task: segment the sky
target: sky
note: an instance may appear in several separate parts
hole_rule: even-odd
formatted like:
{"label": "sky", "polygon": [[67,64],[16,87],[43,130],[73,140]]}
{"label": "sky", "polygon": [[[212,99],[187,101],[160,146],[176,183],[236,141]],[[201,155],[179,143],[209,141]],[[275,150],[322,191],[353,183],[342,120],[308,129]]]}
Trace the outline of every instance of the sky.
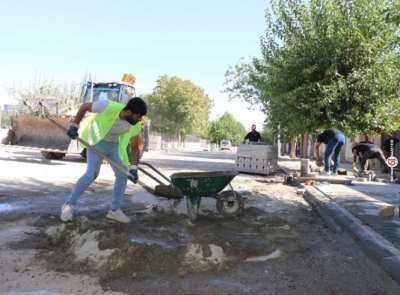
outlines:
{"label": "sky", "polygon": [[252,124],[257,124],[257,129],[261,130],[265,117],[258,106],[254,106],[236,99],[229,102],[227,93],[220,93],[225,87],[225,72],[242,58],[248,63],[252,57],[261,57],[260,40],[266,30],[265,12],[269,5],[268,1],[256,0],[172,0],[168,1],[154,0],[141,1],[135,0],[71,0],[65,1],[43,0],[2,0],[0,24],[0,86],[12,87],[13,81],[28,86],[35,76],[48,81],[61,84],[74,82],[79,83],[86,72],[90,73],[99,81],[110,81],[121,80],[124,73],[132,73],[136,78],[135,88],[137,94],[150,93],[156,85],[158,77],[163,75],[176,76],[184,80],[188,80],[203,89],[214,102],[210,117],[212,121],[225,112],[229,112],[249,130]]}

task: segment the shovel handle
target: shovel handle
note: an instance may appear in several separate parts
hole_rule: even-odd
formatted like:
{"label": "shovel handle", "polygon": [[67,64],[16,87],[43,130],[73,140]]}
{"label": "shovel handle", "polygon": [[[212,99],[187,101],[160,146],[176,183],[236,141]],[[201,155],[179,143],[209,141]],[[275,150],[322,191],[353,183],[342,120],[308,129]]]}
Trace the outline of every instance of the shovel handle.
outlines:
{"label": "shovel handle", "polygon": [[[76,141],[77,140],[85,146],[85,147],[89,149],[97,155],[99,156],[108,162],[108,163],[116,168],[127,176],[132,176],[128,171],[99,151],[92,146],[80,137],[76,137]],[[49,117],[47,117],[47,118],[61,129],[66,132],[67,132],[67,129],[62,125]]]}
{"label": "shovel handle", "polygon": [[88,143],[79,137],[75,138],[87,148],[89,149],[97,155],[99,156],[108,162],[109,162],[109,164],[113,166],[123,173],[127,176],[132,176],[128,171],[112,160],[111,159],[100,152]]}
{"label": "shovel handle", "polygon": [[[79,137],[77,137],[77,140],[87,147],[89,149],[99,156],[101,157],[108,162],[109,162],[109,164],[113,166],[129,177],[132,177],[132,175],[126,170],[118,164],[100,152],[92,146],[85,141]],[[144,188],[149,192],[153,194],[154,194],[154,190],[140,180],[137,180],[136,183],[137,183]]]}
{"label": "shovel handle", "polygon": [[[86,147],[99,156],[108,162],[108,163],[116,168],[127,176],[129,177],[132,176],[128,171],[112,160],[100,152],[84,140],[79,137],[75,138]],[[149,192],[154,195],[154,190],[141,181],[137,179],[137,183],[144,188]],[[62,125],[49,117],[45,117],[48,119],[65,132],[67,132],[67,128],[66,128]]]}
{"label": "shovel handle", "polygon": [[[127,176],[130,177],[132,176],[128,171],[112,160],[100,152],[88,143],[79,137],[75,138],[89,149],[96,154],[101,157],[108,162],[109,162],[109,164],[113,166],[119,170]],[[138,180],[135,182],[144,188],[149,192],[152,194],[155,194],[154,189],[151,188],[140,180]]]}

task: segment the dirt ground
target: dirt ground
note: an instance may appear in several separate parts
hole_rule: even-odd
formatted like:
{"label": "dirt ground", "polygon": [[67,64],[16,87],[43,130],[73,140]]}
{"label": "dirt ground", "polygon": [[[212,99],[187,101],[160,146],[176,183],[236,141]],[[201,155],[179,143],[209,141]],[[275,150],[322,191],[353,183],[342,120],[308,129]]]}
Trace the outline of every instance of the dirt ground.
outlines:
{"label": "dirt ground", "polygon": [[[60,208],[78,177],[84,172],[85,164],[79,157],[67,156],[64,160],[50,161],[41,157],[40,153],[12,149],[0,148],[0,280],[0,294],[43,290],[60,294],[296,294],[400,294],[400,287],[367,257],[346,234],[326,226],[301,195],[296,195],[296,187],[283,184],[284,176],[281,172],[268,176],[241,174],[233,179],[232,186],[245,200],[244,210],[239,216],[231,218],[222,217],[217,211],[215,198],[202,198],[198,218],[192,222],[188,219],[185,199],[179,201],[153,196],[138,185],[128,184],[122,210],[134,220],[128,225],[105,219],[112,193],[113,175],[109,165],[103,165],[100,177],[77,202],[74,222],[64,223],[59,219]],[[235,152],[187,152],[145,153],[145,160],[167,175],[185,171],[224,171],[234,169]],[[147,177],[140,173],[140,178],[143,182],[156,185]]]}

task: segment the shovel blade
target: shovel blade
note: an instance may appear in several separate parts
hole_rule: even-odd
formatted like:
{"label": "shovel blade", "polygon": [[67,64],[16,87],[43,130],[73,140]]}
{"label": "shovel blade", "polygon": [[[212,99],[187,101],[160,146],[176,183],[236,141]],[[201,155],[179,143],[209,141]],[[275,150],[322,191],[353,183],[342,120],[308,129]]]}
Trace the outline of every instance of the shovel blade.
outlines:
{"label": "shovel blade", "polygon": [[171,199],[180,199],[184,197],[184,196],[181,190],[172,186],[173,185],[157,185],[154,190],[155,194],[161,196]]}

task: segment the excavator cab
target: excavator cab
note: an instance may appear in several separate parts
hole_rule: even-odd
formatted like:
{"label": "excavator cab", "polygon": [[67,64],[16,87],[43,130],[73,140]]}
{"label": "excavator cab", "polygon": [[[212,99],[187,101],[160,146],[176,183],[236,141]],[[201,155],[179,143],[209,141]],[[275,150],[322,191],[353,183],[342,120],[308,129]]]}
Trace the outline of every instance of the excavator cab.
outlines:
{"label": "excavator cab", "polygon": [[132,85],[125,82],[108,82],[106,83],[88,82],[85,87],[86,87],[82,103],[91,102],[95,102],[105,100],[110,100],[119,102],[123,104],[127,103],[129,99],[135,96],[135,89]]}

